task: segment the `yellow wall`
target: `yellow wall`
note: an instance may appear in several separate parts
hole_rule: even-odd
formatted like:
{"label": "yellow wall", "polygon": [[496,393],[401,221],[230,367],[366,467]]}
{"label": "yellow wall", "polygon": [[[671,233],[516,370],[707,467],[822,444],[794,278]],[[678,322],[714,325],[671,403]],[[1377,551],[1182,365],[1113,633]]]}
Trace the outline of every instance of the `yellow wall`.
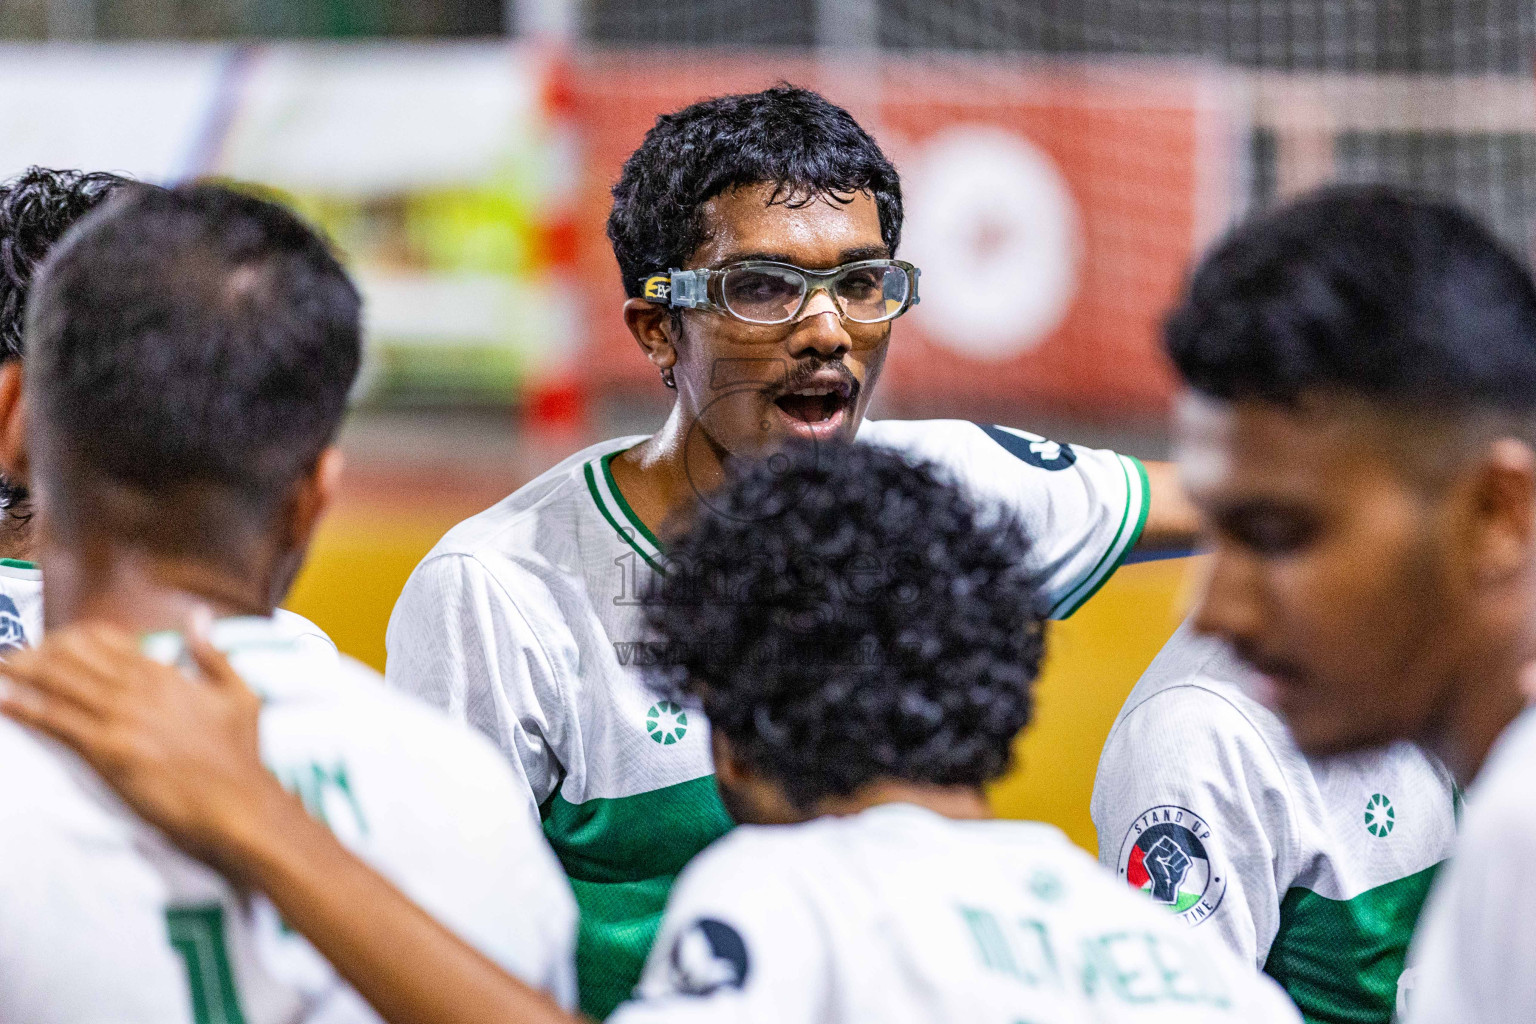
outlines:
{"label": "yellow wall", "polygon": [[[1020,739],[1016,769],[993,790],[993,803],[1001,815],[1047,821],[1061,827],[1073,841],[1091,851],[1097,850],[1088,807],[1098,755],[1109,728],[1131,686],[1178,623],[1190,559],[1126,566],[1070,620],[1051,626],[1046,669],[1039,685],[1035,725]],[[384,631],[392,605],[412,568],[448,527],[476,508],[446,508],[413,511],[383,507],[346,510],[322,528],[309,563],[287,604],[325,628],[343,650],[380,669],[384,659]]]}
{"label": "yellow wall", "polygon": [[1093,853],[1098,847],[1088,809],[1098,757],[1107,733],[1129,690],[1180,621],[1192,559],[1181,559],[1124,566],[1104,588],[1067,621],[1053,624],[1047,635],[1047,662],[1037,689],[1036,721],[1019,740],[1014,771],[992,789],[993,806],[1001,816],[1048,821],[1063,829],[1073,841]]}

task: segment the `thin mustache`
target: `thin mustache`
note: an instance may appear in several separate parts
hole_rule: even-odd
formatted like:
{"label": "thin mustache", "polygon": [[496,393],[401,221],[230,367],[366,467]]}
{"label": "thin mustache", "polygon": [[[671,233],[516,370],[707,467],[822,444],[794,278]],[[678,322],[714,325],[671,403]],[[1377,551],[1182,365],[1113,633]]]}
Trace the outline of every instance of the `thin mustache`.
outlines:
{"label": "thin mustache", "polygon": [[775,394],[780,395],[787,394],[809,383],[830,367],[847,387],[849,399],[856,397],[860,389],[859,381],[844,364],[837,362],[817,364],[798,364],[789,372]]}

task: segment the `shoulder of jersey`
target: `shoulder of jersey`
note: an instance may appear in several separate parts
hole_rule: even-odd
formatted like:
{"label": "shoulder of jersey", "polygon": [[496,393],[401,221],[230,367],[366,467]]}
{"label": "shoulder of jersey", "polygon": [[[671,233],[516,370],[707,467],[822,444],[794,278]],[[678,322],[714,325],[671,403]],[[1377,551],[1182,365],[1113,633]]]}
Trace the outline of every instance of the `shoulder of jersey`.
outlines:
{"label": "shoulder of jersey", "polygon": [[383,676],[372,667],[348,655],[339,653],[333,662],[314,666],[325,675],[324,685],[316,688],[315,698],[294,706],[298,714],[306,714],[316,707],[330,705],[330,713],[344,716],[348,721],[367,722],[387,735],[408,740],[408,747],[431,755],[422,765],[449,770],[450,765],[471,765],[498,775],[505,770],[505,762],[490,740],[468,725],[426,701],[386,685]]}
{"label": "shoulder of jersey", "polygon": [[842,860],[852,848],[876,846],[887,850],[935,843],[946,844],[959,833],[979,841],[985,847],[1003,847],[1024,858],[1034,854],[1080,862],[1088,873],[1096,877],[1103,872],[1095,860],[1076,847],[1056,827],[1041,822],[1005,820],[955,822],[921,809],[894,806],[873,809],[853,815],[823,817],[793,825],[739,826],[711,845],[686,870],[692,871],[696,864],[712,873],[739,878],[751,865],[754,872],[780,874],[819,871],[817,864]]}
{"label": "shoulder of jersey", "polygon": [[855,438],[859,441],[903,447],[909,445],[917,445],[926,441],[940,443],[973,433],[979,438],[986,439],[979,426],[971,421],[956,419],[904,420],[866,420],[861,423]]}
{"label": "shoulder of jersey", "polygon": [[1277,716],[1250,694],[1251,671],[1226,646],[1214,639],[1197,635],[1187,620],[1173,634],[1134,686],[1116,720],[1116,724],[1154,697],[1185,697],[1194,702],[1213,698],[1228,706],[1267,737],[1271,735],[1286,736],[1283,724]]}
{"label": "shoulder of jersey", "polygon": [[440,554],[475,554],[494,547],[498,538],[520,522],[552,504],[565,500],[588,500],[582,469],[590,461],[611,453],[625,450],[645,440],[648,435],[629,435],[600,442],[571,455],[487,509],[461,522],[448,531],[427,555],[427,559]]}
{"label": "shoulder of jersey", "polygon": [[0,779],[25,780],[25,784],[0,786],[0,835],[16,835],[22,827],[36,828],[48,823],[82,841],[126,842],[128,837],[121,817],[109,811],[117,802],[91,770],[54,742],[43,740],[8,719],[0,718]]}

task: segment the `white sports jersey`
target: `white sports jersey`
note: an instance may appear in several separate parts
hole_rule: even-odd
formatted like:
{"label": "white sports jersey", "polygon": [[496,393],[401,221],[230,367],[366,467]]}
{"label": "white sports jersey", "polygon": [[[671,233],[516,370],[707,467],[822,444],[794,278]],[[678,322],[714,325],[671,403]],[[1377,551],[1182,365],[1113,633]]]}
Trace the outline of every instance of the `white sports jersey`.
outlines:
{"label": "white sports jersey", "polygon": [[614,1024],[705,1021],[774,1024],[1089,1024],[1296,1024],[1297,1012],[1270,980],[1120,886],[1056,829],[1032,822],[953,821],[913,805],[887,804],[845,818],[823,818],[801,826],[742,827],[700,856],[679,878],[635,1002],[619,1008]]}
{"label": "white sports jersey", "polygon": [[77,781],[71,761],[9,720],[0,718],[0,843],[0,1021],[30,1024],[182,1024],[190,1020],[185,973],[166,936],[166,885],[135,848],[131,831],[122,819],[104,810]]}
{"label": "white sports jersey", "polygon": [[[639,670],[663,654],[647,636],[639,601],[664,556],[655,535],[632,512],[608,470],[613,457],[646,439],[631,435],[580,451],[488,510],[451,529],[412,574],[389,621],[386,678],[392,685],[447,709],[496,740],[523,784],[522,803],[531,821],[540,816],[583,908],[577,955],[583,1010],[601,1018],[632,991],[673,879],[685,863],[732,825],[715,791],[707,723],[656,694]],[[1003,502],[1021,516],[1033,542],[1031,563],[1050,612],[1067,615],[1101,584],[1133,545],[1145,520],[1147,491],[1140,463],[1114,453],[1064,446],[1016,431],[959,421],[865,422],[858,437],[936,461],[984,498]]]}
{"label": "white sports jersey", "polygon": [[1329,758],[1306,758],[1295,746],[1281,720],[1247,694],[1248,669],[1220,642],[1198,636],[1184,623],[1132,691],[1112,729],[1101,757],[1091,805],[1103,863],[1187,922],[1218,935],[1230,948],[1277,979],[1311,1022],[1388,1022],[1396,1007],[1408,941],[1437,865],[1446,857],[1455,835],[1455,792],[1451,777],[1439,763],[1411,744]]}
{"label": "white sports jersey", "polygon": [[1412,1024],[1529,1024],[1536,1017],[1536,876],[1525,862],[1528,843],[1536,848],[1536,810],[1531,801],[1532,780],[1536,778],[1536,711],[1527,711],[1504,732],[1468,793],[1461,836],[1432,893],[1412,948],[1416,982],[1405,1018]]}
{"label": "white sports jersey", "polygon": [[[387,690],[375,673],[310,643],[274,618],[249,617],[219,620],[213,627],[212,642],[228,654],[236,671],[264,699],[259,735],[264,763],[337,837],[453,931],[510,972],[572,1005],[575,907],[568,885],[539,831],[524,818],[506,763],[484,739],[427,707]],[[267,900],[234,890],[218,873],[178,852],[148,826],[137,822],[140,845],[169,886],[171,940],[186,960],[197,1024],[242,1021],[246,1024],[376,1022],[377,1017],[304,940],[285,926]],[[172,662],[182,653],[180,635],[162,632],[146,639],[146,652]]]}

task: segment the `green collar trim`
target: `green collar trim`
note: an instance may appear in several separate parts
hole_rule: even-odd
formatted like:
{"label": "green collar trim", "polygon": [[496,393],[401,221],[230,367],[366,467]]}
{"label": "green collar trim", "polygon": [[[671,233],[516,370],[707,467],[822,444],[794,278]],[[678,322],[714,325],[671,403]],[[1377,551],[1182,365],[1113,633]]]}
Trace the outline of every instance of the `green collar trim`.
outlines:
{"label": "green collar trim", "polygon": [[612,452],[602,457],[600,461],[602,472],[606,482],[621,511],[625,517],[658,552],[664,550],[661,542],[641,520],[628,503],[617,486],[611,471],[611,462],[621,452]]}
{"label": "green collar trim", "polygon": [[38,567],[35,563],[28,561],[10,558],[0,558],[0,567],[4,567],[20,569],[31,571],[37,571]]}
{"label": "green collar trim", "polygon": [[658,540],[633,511],[618,489],[609,467],[610,460],[620,452],[614,452],[583,465],[583,475],[589,492],[600,512],[619,537],[637,552],[656,572],[664,572],[665,555]]}

